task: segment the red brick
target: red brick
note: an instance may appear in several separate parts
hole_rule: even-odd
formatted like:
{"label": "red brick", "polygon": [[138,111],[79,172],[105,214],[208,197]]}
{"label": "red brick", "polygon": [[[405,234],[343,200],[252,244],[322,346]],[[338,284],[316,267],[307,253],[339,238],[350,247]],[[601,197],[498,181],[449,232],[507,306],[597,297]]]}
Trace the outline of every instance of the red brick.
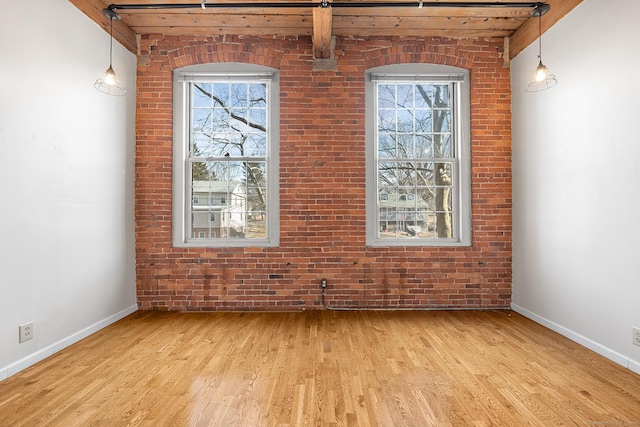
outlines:
{"label": "red brick", "polygon": [[[511,298],[511,131],[509,70],[503,67],[502,40],[460,40],[433,38],[387,37],[337,40],[338,71],[313,71],[311,37],[166,36],[142,35],[137,79],[136,222],[136,255],[138,302],[141,309],[172,310],[283,310],[322,309],[320,279],[327,277],[326,302],[336,307],[453,308],[508,308]],[[278,248],[173,248],[171,244],[172,150],[172,70],[185,65],[218,62],[246,62],[278,68],[281,73],[281,139],[280,143],[281,191],[281,242]],[[374,248],[365,246],[365,172],[364,73],[367,68],[404,62],[427,62],[469,68],[471,77],[472,199],[473,246],[467,247]],[[280,274],[282,279],[270,279],[269,274]]]}

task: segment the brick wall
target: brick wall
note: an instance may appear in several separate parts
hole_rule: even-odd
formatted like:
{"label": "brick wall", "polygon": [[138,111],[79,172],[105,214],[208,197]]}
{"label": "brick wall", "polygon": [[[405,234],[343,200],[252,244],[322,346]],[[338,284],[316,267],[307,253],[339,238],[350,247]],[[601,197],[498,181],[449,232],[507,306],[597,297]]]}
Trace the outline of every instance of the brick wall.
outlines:
{"label": "brick wall", "polygon": [[[338,71],[312,71],[312,38],[142,36],[137,79],[136,226],[137,288],[140,309],[185,310],[294,310],[322,308],[319,282],[324,277],[328,279],[326,302],[335,307],[471,308],[508,307],[511,299],[511,124],[509,71],[502,57],[503,40],[460,40],[387,37],[337,40]],[[237,248],[215,249],[174,248],[171,244],[172,130],[172,69],[207,62],[245,62],[273,67],[281,70],[281,139],[280,143],[281,233],[279,248]],[[471,81],[472,195],[473,246],[452,248],[373,248],[365,246],[365,176],[364,71],[371,67],[410,62],[424,62],[469,68]]]}

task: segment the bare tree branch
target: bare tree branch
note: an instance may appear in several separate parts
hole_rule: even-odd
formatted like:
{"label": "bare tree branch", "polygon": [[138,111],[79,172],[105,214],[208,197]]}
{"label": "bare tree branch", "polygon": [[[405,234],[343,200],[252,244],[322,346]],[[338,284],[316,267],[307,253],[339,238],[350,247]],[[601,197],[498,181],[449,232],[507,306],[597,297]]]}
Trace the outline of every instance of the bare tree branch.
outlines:
{"label": "bare tree branch", "polygon": [[228,112],[231,118],[238,121],[243,123],[252,128],[266,132],[266,127],[252,122],[245,118],[232,113],[230,108],[219,98],[212,94],[207,91],[199,85],[195,84],[194,86],[204,95],[213,99],[217,103],[227,112]]}

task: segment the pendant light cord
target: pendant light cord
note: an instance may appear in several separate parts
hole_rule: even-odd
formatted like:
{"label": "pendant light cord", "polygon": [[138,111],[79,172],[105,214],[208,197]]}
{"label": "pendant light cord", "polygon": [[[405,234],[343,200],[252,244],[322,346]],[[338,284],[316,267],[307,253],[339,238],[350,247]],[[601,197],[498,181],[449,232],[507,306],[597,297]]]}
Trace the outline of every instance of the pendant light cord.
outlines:
{"label": "pendant light cord", "polygon": [[110,67],[112,67],[112,55],[113,37],[113,17],[110,17],[110,63]]}
{"label": "pendant light cord", "polygon": [[539,26],[539,53],[538,57],[540,62],[541,62],[541,16],[543,15],[539,14],[538,16]]}

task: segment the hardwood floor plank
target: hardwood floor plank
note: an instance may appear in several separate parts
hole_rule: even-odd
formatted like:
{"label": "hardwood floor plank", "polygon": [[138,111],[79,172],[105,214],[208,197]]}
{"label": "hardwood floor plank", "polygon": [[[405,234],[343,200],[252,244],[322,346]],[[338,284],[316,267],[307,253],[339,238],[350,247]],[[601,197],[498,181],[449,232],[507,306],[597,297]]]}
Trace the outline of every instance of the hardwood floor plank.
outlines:
{"label": "hardwood floor plank", "polygon": [[184,313],[138,312],[0,383],[0,425],[14,426],[372,426],[461,426],[640,425],[640,376],[511,311],[373,311],[351,312],[312,311],[289,313]]}

